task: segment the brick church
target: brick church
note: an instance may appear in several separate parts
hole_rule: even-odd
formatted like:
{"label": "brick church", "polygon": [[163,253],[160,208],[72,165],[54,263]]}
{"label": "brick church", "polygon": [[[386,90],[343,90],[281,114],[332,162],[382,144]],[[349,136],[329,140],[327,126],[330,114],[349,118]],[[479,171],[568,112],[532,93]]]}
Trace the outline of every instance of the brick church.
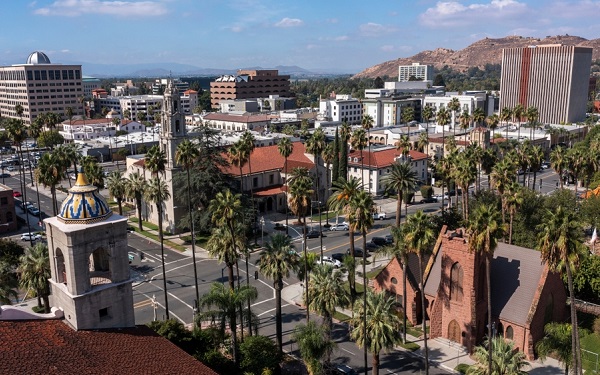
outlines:
{"label": "brick church", "polygon": [[[485,258],[477,252],[470,252],[468,248],[468,237],[461,228],[451,232],[444,226],[429,258],[425,260],[424,276],[426,305],[426,317],[429,321],[431,338],[444,338],[461,344],[470,352],[483,341],[487,333],[487,290],[485,268]],[[552,272],[541,262],[541,252],[503,243],[498,243],[491,265],[492,322],[495,334],[514,341],[515,347],[524,352],[529,360],[535,359],[534,344],[542,338],[544,325],[552,321],[564,321],[567,316],[565,301],[567,297],[564,285],[559,274]],[[421,281],[416,254],[410,254],[407,264],[406,309],[407,319],[413,324],[419,324],[422,318],[419,286]],[[403,304],[403,277],[402,264],[395,258],[374,278],[375,290],[384,290],[395,296],[398,303]]]}

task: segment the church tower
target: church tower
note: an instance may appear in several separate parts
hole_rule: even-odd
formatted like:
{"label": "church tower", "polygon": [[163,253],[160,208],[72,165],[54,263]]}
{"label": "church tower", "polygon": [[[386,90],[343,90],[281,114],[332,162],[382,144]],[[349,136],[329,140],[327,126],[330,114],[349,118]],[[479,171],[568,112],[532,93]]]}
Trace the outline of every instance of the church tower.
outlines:
{"label": "church tower", "polygon": [[167,169],[173,169],[177,168],[175,161],[175,153],[178,145],[185,138],[186,134],[185,117],[181,105],[181,101],[178,89],[173,83],[173,79],[169,79],[164,94],[163,109],[161,119],[161,125],[160,146],[162,151],[164,151],[167,158]]}
{"label": "church tower", "polygon": [[64,311],[65,321],[76,330],[82,330],[131,327],[135,325],[133,304],[132,281],[130,274],[127,241],[127,219],[112,213],[104,197],[99,193],[98,188],[89,183],[84,173],[80,171],[75,184],[62,204],[59,215],[45,220],[51,266],[51,303]]}

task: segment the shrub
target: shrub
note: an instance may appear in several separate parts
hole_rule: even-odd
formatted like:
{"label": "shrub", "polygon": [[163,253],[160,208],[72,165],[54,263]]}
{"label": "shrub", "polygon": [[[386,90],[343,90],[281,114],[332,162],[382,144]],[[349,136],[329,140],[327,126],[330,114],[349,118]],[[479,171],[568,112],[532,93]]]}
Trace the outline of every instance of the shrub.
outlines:
{"label": "shrub", "polygon": [[281,357],[275,343],[267,337],[263,336],[253,336],[247,337],[240,347],[241,361],[240,366],[244,372],[258,375],[262,374],[265,369],[273,370],[278,367],[281,360]]}
{"label": "shrub", "polygon": [[420,191],[423,198],[428,198],[432,196],[433,194],[433,190],[432,186],[428,185],[423,185],[422,187],[421,185]]}
{"label": "shrub", "polygon": [[462,374],[466,374],[470,366],[469,365],[465,363],[461,363],[455,367],[455,371],[456,371]]}

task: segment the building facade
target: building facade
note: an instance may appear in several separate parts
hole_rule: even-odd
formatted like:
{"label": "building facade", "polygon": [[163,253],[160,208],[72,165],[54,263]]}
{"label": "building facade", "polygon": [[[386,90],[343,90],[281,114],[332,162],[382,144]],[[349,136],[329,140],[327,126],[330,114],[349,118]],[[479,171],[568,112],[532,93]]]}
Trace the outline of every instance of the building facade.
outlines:
{"label": "building facade", "polygon": [[[53,112],[61,116],[65,113],[66,108],[71,107],[74,115],[83,115],[83,107],[79,100],[84,96],[81,65],[66,65],[51,63],[50,59],[42,52],[37,51],[30,54],[25,64],[19,64],[10,66],[0,67],[0,115],[9,118],[22,118],[25,124],[31,124],[38,115],[49,112]],[[20,104],[23,109],[22,115],[17,114],[15,107]]]}
{"label": "building facade", "polygon": [[238,70],[237,75],[225,75],[218,77],[215,81],[210,83],[211,105],[213,109],[217,109],[221,100],[238,99],[265,98],[271,95],[277,95],[281,97],[287,97],[291,96],[290,89],[289,75],[280,75],[278,70]]}
{"label": "building facade", "polygon": [[413,63],[410,65],[399,66],[399,73],[398,82],[404,82],[409,81],[410,78],[413,77],[420,81],[432,81],[434,77],[433,76],[433,65],[422,65],[419,63]]}
{"label": "building facade", "polygon": [[500,108],[513,108],[520,104],[525,108],[536,107],[539,112],[539,122],[544,123],[556,124],[577,122],[585,120],[592,52],[592,48],[561,45],[557,44],[532,46],[524,48],[515,48],[503,49],[502,58]]}
{"label": "building facade", "polygon": [[0,233],[4,233],[11,232],[17,230],[17,218],[15,210],[15,204],[13,192],[14,190],[5,185],[0,184]]}
{"label": "building facade", "polygon": [[421,118],[422,104],[422,100],[419,98],[412,98],[405,95],[398,96],[394,95],[389,96],[383,96],[375,98],[371,98],[363,99],[362,102],[364,114],[370,115],[373,119],[374,127],[380,127],[391,126],[405,123],[402,116],[403,112],[406,108],[412,108],[414,115],[413,120],[418,120]]}
{"label": "building facade", "polygon": [[361,124],[363,113],[363,107],[360,100],[352,97],[351,95],[335,95],[331,98],[321,99],[319,105],[319,113],[322,118],[327,121],[338,122],[346,122],[352,125]]}
{"label": "building facade", "polygon": [[202,119],[207,126],[216,129],[224,131],[242,132],[248,130],[262,131],[269,128],[271,123],[271,116],[262,114],[234,113],[209,113],[202,117]]}

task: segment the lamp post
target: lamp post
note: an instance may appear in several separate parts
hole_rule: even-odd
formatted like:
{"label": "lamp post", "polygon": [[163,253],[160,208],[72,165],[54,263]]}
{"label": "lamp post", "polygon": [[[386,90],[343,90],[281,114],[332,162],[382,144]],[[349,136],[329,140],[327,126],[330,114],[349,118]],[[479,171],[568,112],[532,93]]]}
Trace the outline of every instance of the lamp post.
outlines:
{"label": "lamp post", "polygon": [[263,216],[262,215],[260,219],[261,231],[261,246],[264,247],[264,230],[265,220]]}

